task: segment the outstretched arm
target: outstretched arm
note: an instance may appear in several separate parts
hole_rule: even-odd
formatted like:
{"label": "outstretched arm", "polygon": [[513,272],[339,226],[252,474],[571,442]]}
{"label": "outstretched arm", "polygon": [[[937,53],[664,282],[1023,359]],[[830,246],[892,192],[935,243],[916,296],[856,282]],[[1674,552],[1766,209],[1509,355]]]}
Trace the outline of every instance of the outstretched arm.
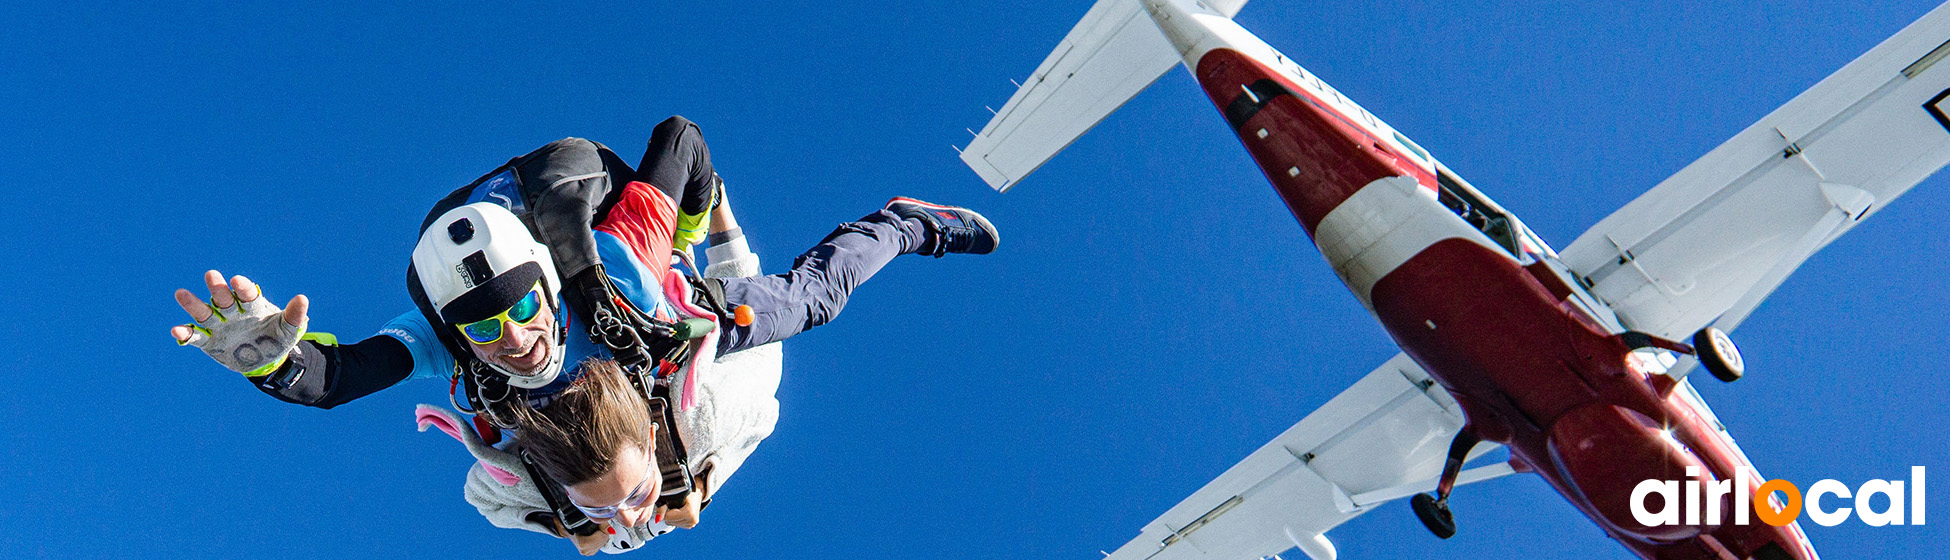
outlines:
{"label": "outstretched arm", "polygon": [[282,311],[274,304],[263,300],[261,288],[242,276],[235,276],[227,285],[218,271],[206,271],[204,280],[210,291],[209,303],[199,300],[187,288],[175,291],[175,300],[193,319],[195,323],[172,327],[171,333],[179,345],[194,345],[229,369],[253,377],[262,376],[282,365],[303,334],[307,323],[308,299],[302,295],[295,296]]}
{"label": "outstretched arm", "polygon": [[330,333],[307,333],[309,301],[304,295],[295,296],[282,310],[265,299],[260,287],[243,276],[234,276],[227,284],[220,273],[211,269],[204,277],[211,296],[207,303],[196,298],[188,289],[178,289],[174,298],[195,322],[170,328],[172,336],[180,345],[196,346],[225,367],[243,374],[257,389],[283,401],[328,409],[398,383],[414,371],[414,355],[397,336],[375,336],[354,344],[341,346]]}

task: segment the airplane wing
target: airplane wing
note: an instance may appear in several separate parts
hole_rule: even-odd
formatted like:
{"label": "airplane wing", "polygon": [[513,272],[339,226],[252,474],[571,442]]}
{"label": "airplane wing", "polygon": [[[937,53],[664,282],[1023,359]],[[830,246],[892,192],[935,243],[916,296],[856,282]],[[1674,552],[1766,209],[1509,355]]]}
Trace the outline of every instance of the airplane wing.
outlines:
{"label": "airplane wing", "polygon": [[[1399,354],[1144,527],[1139,536],[1109,555],[1109,560],[1240,560],[1266,557],[1296,547],[1316,560],[1335,559],[1335,549],[1323,533],[1387,501],[1434,489],[1452,439],[1465,422],[1461,410],[1449,394],[1404,354]],[[1466,470],[1458,484],[1491,479],[1514,472],[1507,462]],[[1471,457],[1494,451],[1499,445],[1479,445]]]}
{"label": "airplane wing", "polygon": [[1940,64],[1950,49],[1950,3],[1937,8],[1601,221],[1560,253],[1563,261],[1583,278],[1591,292],[1609,303],[1629,328],[1681,341],[1708,323],[1730,331],[1808,257],[1950,162],[1950,64]]}

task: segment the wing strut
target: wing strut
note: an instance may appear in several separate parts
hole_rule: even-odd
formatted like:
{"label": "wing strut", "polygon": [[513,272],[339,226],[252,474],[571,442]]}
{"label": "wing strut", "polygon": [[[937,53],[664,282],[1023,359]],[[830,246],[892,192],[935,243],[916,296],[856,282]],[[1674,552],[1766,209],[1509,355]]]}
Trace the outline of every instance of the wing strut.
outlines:
{"label": "wing strut", "polygon": [[[1709,326],[1723,331],[1731,331],[1744,321],[1780,284],[1806,260],[1849,226],[1852,222],[1861,218],[1874,203],[1875,195],[1852,186],[1824,182],[1819,185],[1821,192],[1834,207],[1802,235],[1781,259],[1777,261],[1755,284],[1755,288],[1747,292]],[[1679,365],[1674,379],[1684,379],[1699,362],[1695,358]]]}

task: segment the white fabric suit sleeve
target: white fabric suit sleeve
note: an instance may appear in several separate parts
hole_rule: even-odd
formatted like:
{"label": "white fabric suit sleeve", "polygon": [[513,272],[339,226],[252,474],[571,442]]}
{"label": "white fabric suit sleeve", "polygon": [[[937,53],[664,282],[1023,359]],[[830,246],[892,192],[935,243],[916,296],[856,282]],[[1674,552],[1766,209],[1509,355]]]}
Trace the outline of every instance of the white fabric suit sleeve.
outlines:
{"label": "white fabric suit sleeve", "polygon": [[[712,370],[712,375],[700,384],[701,402],[707,402],[693,422],[693,428],[708,431],[705,437],[693,439],[710,441],[705,455],[693,462],[697,466],[709,465],[711,470],[706,484],[714,496],[721,491],[724,483],[745,461],[761,441],[773,432],[778,418],[778,402],[775,395],[782,376],[782,343],[772,343],[719,357]],[[705,270],[705,276],[723,278],[758,276],[760,260],[743,236],[739,235],[716,243],[706,250],[711,264]]]}

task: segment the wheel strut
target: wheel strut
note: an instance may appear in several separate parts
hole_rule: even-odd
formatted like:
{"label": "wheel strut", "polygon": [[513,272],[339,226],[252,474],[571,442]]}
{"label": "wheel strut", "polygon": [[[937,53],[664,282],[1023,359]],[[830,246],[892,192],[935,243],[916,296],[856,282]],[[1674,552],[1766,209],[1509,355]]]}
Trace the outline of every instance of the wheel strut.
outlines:
{"label": "wheel strut", "polygon": [[1464,426],[1452,441],[1444,467],[1435,492],[1431,494],[1418,494],[1411,499],[1411,505],[1419,520],[1437,537],[1447,539],[1455,534],[1456,526],[1447,502],[1469,452],[1480,442],[1480,437],[1468,426]]}

